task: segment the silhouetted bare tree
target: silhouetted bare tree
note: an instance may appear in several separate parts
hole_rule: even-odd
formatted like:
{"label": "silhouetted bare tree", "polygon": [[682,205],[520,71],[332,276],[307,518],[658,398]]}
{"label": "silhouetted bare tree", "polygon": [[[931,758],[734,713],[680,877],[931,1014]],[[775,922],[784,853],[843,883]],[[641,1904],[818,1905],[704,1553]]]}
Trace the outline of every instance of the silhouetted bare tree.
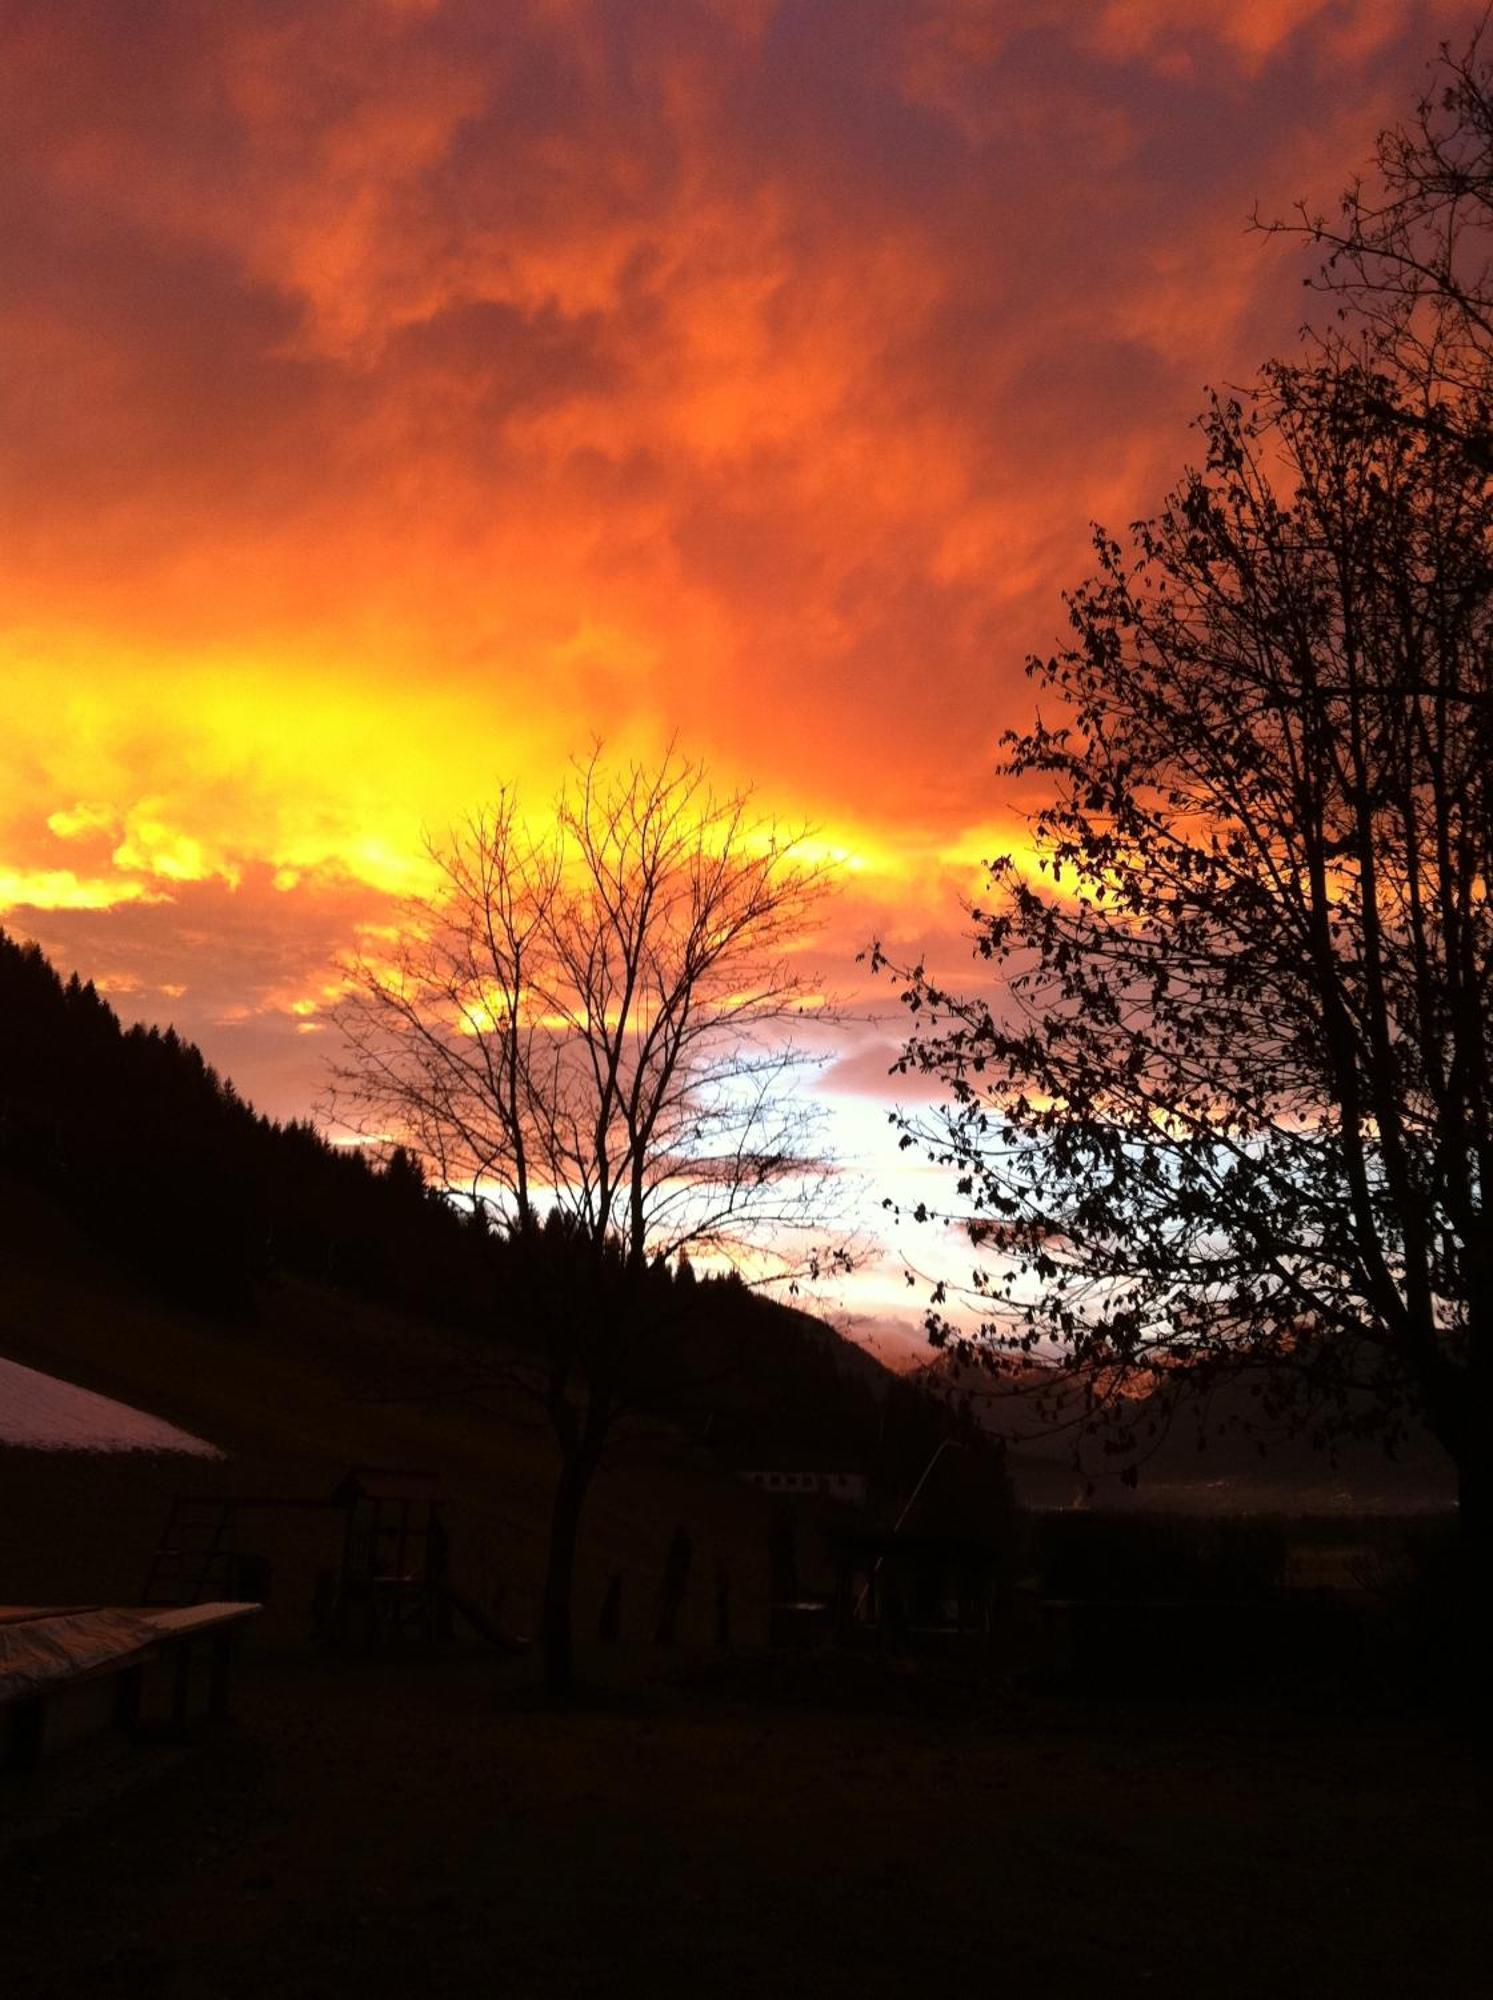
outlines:
{"label": "silhouetted bare tree", "polygon": [[818,1218],[824,1173],[799,1081],[807,1056],[794,1031],[826,1011],[798,957],[828,883],[825,868],[804,858],[803,839],[753,815],[747,796],[714,794],[702,769],[671,754],[655,769],[579,765],[541,831],[530,829],[511,793],[431,852],[441,874],[437,894],[410,908],[388,957],[358,963],[338,1018],[344,1046],[331,1101],[345,1124],[395,1133],[424,1157],[441,1183],[493,1215],[520,1254],[525,1311],[544,1350],[544,1400],[561,1453],[545,1591],[542,1632],[548,1684],[560,1694],[571,1684],[572,1577],[581,1507],[616,1419],[634,1392],[659,1334],[660,1288],[650,1284],[649,1261],[693,1253],[787,1271],[803,1230]]}
{"label": "silhouetted bare tree", "polygon": [[[1272,368],[1249,406],[1215,402],[1202,422],[1207,459],[1127,549],[1098,536],[1098,575],[1069,599],[1075,644],[1029,669],[1061,712],[1008,739],[1004,775],[1041,784],[1036,869],[994,863],[992,905],[975,913],[978,949],[999,979],[991,996],[952,995],[914,967],[903,995],[917,1018],[903,1066],[947,1085],[952,1105],[920,1134],[955,1171],[979,1267],[968,1290],[977,1346],[1019,1356],[1040,1350],[1068,1357],[1128,1448],[1133,1388],[1182,1384],[1246,1365],[1325,1440],[1346,1430],[1397,1439],[1420,1412],[1457,1465],[1465,1533],[1486,1562],[1493,1463],[1493,1030],[1487,1005],[1493,960],[1493,615],[1489,484],[1457,438],[1386,415],[1394,382],[1340,354],[1311,369]],[[949,1334],[948,1293],[936,1303],[935,1332]]]}

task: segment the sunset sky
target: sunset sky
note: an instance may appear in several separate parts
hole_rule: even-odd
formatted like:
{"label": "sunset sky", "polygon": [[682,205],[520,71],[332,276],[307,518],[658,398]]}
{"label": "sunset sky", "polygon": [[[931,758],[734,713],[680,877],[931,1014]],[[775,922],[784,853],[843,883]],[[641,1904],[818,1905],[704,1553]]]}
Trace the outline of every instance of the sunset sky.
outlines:
{"label": "sunset sky", "polygon": [[[175,1021],[266,1111],[304,1115],[318,1093],[335,959],[419,880],[422,826],[438,831],[511,778],[540,794],[590,737],[646,756],[669,737],[845,854],[845,888],[822,949],[826,977],[849,987],[869,936],[958,963],[958,900],[1013,818],[990,774],[1000,729],[1029,710],[1023,658],[1062,634],[1061,590],[1083,576],[1088,521],[1118,526],[1153,506],[1186,459],[1204,384],[1238,382],[1291,343],[1309,303],[1301,251],[1247,233],[1249,211],[1331,199],[1421,87],[1438,39],[1471,31],[1469,7],[1393,0],[626,0],[11,0],[4,13],[0,362],[5,784],[0,796],[0,923],[95,977],[126,1017]],[[831,1078],[848,1146],[873,1147],[893,1030],[862,1029]]]}

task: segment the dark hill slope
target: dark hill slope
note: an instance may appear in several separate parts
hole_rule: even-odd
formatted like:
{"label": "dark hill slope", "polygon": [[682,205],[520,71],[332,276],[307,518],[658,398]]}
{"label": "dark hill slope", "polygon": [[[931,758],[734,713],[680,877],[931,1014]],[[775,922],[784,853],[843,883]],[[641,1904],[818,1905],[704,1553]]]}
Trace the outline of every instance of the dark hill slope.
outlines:
{"label": "dark hill slope", "polygon": [[[1371,1440],[1339,1440],[1330,1449],[1315,1442],[1310,1426],[1263,1420],[1258,1378],[1245,1370],[1175,1404],[1135,1405],[1136,1451],[1106,1455],[1099,1440],[1081,1438],[1082,1399],[1075,1384],[1064,1397],[1035,1370],[1029,1385],[1004,1381],[951,1355],[940,1355],[921,1372],[927,1391],[946,1396],[1006,1444],[1016,1490],[1032,1505],[1067,1506],[1086,1496],[1100,1507],[1209,1512],[1275,1511],[1415,1513],[1449,1507],[1456,1490],[1449,1461],[1429,1433],[1417,1425],[1395,1458]],[[1121,1476],[1132,1465],[1138,1474],[1133,1486]]]}
{"label": "dark hill slope", "polygon": [[386,1164],[329,1144],[308,1124],[281,1125],[257,1114],[173,1028],[123,1027],[113,1009],[76,972],[64,982],[41,952],[0,934],[0,1166],[51,1199],[95,1241],[108,1247],[163,1295],[218,1317],[251,1316],[258,1283],[279,1273],[336,1285],[445,1319],[471,1319],[491,1308],[493,1278],[486,1247],[452,1207],[426,1189],[414,1164],[398,1152]]}
{"label": "dark hill slope", "polygon": [[[124,1028],[108,1003],[76,973],[64,981],[38,949],[0,935],[0,1170],[42,1198],[152,1295],[221,1322],[249,1324],[287,1279],[334,1288],[446,1327],[524,1348],[527,1334],[505,1242],[424,1184],[417,1165],[399,1148],[384,1160],[327,1142],[309,1123],[278,1124],[261,1116],[172,1028]],[[687,1407],[693,1426],[721,1404],[816,1409],[831,1423],[841,1402],[851,1427],[863,1430],[883,1372],[822,1322],[745,1290],[660,1272],[673,1337],[654,1392],[666,1412]]]}
{"label": "dark hill slope", "polygon": [[[325,1491],[352,1461],[421,1464],[443,1475],[480,1531],[467,1559],[472,1573],[504,1578],[522,1599],[537,1578],[555,1470],[545,1421],[522,1388],[526,1329],[507,1280],[507,1247],[424,1186],[415,1164],[398,1151],[385,1164],[328,1144],[311,1127],[263,1119],[171,1029],[125,1028],[88,982],[60,978],[39,951],[0,937],[0,1352],[152,1411],[226,1450],[222,1467],[173,1462],[147,1478],[144,1467],[6,1452],[2,1597],[134,1595],[168,1490],[184,1485],[309,1495]],[[741,1572],[759,1553],[760,1502],[726,1472],[772,1448],[869,1464],[892,1490],[907,1489],[956,1418],[934,1399],[892,1377],[821,1321],[729,1282],[659,1272],[669,1332],[641,1422],[619,1445],[589,1517],[581,1592],[615,1567],[643,1576],[678,1520],[717,1521]]]}
{"label": "dark hill slope", "polygon": [[[262,1287],[253,1326],[209,1320],[163,1301],[34,1189],[0,1178],[0,1353],[162,1416],[225,1451],[223,1461],[0,1449],[0,1602],[135,1601],[171,1495],[178,1492],[324,1497],[351,1463],[414,1465],[437,1473],[452,1501],[453,1574],[463,1590],[488,1601],[501,1588],[510,1625],[534,1629],[554,1475],[553,1447],[542,1415],[505,1372],[484,1366],[474,1394],[474,1343],[357,1296],[290,1277]],[[599,1477],[583,1538],[579,1586],[583,1630],[612,1572],[622,1571],[633,1627],[648,1614],[671,1531],[688,1523],[704,1577],[720,1559],[732,1570],[744,1620],[766,1599],[766,1514],[758,1494],[723,1473],[711,1454],[657,1422],[620,1445]],[[275,1568],[270,1637],[304,1637],[316,1568],[336,1560],[337,1520],[293,1509],[260,1516],[245,1533]],[[692,1613],[704,1626],[706,1588],[701,1583]]]}

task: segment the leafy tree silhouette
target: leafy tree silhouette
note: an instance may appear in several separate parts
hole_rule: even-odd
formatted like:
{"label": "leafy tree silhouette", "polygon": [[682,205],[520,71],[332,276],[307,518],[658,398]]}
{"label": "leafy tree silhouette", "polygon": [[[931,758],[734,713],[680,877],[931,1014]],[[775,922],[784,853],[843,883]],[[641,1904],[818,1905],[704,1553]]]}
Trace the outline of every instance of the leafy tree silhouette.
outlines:
{"label": "leafy tree silhouette", "polygon": [[[1493,1526],[1493,1271],[1486,1197],[1493,1180],[1493,906],[1493,492],[1459,437],[1396,420],[1393,380],[1342,348],[1310,367],[1271,367],[1247,405],[1215,401],[1201,423],[1207,458],[1127,549],[1099,534],[1097,575],[1069,599],[1075,643],[1030,669],[1055,712],[1008,739],[1004,775],[1040,786],[1035,868],[995,862],[990,905],[975,912],[979,952],[998,979],[995,993],[961,997],[912,967],[903,994],[916,1020],[900,1066],[946,1086],[947,1113],[909,1132],[955,1170],[979,1264],[968,1292],[978,1349],[1014,1364],[1059,1354],[1080,1381],[1084,1414],[1133,1455],[1137,1410],[1161,1421],[1170,1399],[1224,1372],[1250,1371],[1271,1414],[1289,1413],[1325,1444],[1346,1433],[1379,1435],[1393,1448],[1421,1416],[1456,1464],[1468,1560],[1484,1578]],[[935,1336],[961,1336],[946,1291],[934,1303]]]}

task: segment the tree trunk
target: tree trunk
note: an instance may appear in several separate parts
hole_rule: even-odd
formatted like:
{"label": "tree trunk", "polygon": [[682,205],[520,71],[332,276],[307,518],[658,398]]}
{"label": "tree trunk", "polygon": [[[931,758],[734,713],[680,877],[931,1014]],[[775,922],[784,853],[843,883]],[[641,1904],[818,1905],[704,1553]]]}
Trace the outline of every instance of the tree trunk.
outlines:
{"label": "tree trunk", "polygon": [[1460,1559],[1464,1569],[1471,1575],[1488,1556],[1490,1532],[1493,1528],[1493,1468],[1474,1450],[1463,1456],[1458,1466],[1458,1540]]}
{"label": "tree trunk", "polygon": [[1493,1620],[1490,1592],[1493,1588],[1493,1464],[1488,1457],[1493,1448],[1491,1441],[1488,1451],[1480,1452],[1475,1446],[1458,1460],[1457,1582],[1468,1650],[1468,1665],[1475,1677],[1484,1679],[1487,1644]]}
{"label": "tree trunk", "polygon": [[574,1685],[573,1637],[573,1587],[579,1521],[588,1475],[578,1456],[567,1456],[563,1462],[554,1500],[542,1614],[541,1637],[545,1689],[552,1700],[563,1701],[571,1695]]}

